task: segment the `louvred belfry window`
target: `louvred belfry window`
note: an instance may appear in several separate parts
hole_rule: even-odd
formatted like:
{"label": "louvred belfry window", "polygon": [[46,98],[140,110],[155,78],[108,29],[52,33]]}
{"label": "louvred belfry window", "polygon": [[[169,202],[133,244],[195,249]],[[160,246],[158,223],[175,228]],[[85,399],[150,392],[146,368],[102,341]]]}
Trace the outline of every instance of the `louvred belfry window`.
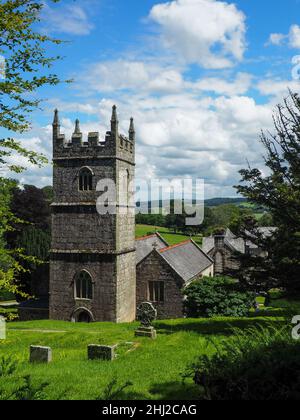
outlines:
{"label": "louvred belfry window", "polygon": [[93,175],[91,171],[89,169],[85,168],[80,171],[79,178],[79,190],[82,191],[92,191],[93,187]]}

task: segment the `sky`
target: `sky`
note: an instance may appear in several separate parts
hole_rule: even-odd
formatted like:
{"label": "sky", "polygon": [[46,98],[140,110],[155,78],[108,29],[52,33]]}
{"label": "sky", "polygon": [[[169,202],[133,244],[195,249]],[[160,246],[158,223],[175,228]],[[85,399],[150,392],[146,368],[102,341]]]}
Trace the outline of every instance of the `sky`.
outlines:
{"label": "sky", "polygon": [[[206,198],[236,196],[234,186],[240,181],[239,170],[250,164],[264,171],[263,152],[259,139],[261,129],[272,131],[272,114],[277,106],[288,94],[288,88],[298,92],[300,85],[300,37],[299,0],[272,1],[240,0],[233,3],[213,0],[65,0],[57,4],[46,2],[39,30],[69,42],[48,52],[64,55],[65,59],[55,65],[55,70],[62,79],[74,79],[73,83],[43,88],[40,94],[44,100],[43,109],[34,113],[32,128],[27,134],[16,137],[27,147],[43,153],[50,159],[52,152],[51,133],[54,108],[59,108],[63,132],[70,138],[73,131],[75,118],[80,118],[82,132],[99,131],[102,139],[109,128],[112,104],[117,104],[121,132],[127,134],[130,117],[134,116],[137,135],[137,176],[147,178],[204,178]],[[50,164],[40,169],[32,166],[18,178],[23,183],[43,186],[52,184],[52,168]]]}

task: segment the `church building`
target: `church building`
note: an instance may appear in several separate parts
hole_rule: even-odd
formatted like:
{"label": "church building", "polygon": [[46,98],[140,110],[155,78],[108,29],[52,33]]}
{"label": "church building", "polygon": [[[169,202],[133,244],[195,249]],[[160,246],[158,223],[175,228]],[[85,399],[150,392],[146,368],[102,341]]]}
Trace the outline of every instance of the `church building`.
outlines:
{"label": "church building", "polygon": [[[127,185],[133,182],[135,177],[135,130],[133,118],[130,122],[128,138],[120,133],[116,106],[113,106],[110,131],[106,133],[105,139],[101,141],[99,133],[95,132],[89,133],[87,139],[83,138],[79,121],[76,120],[74,132],[69,142],[61,132],[58,112],[56,109],[53,124],[53,179],[54,199],[52,205],[52,240],[50,256],[50,278],[46,279],[49,286],[42,288],[49,291],[48,296],[35,294],[35,299],[25,303],[20,308],[19,312],[21,320],[48,318],[55,320],[79,322],[108,321],[117,323],[134,321],[136,317],[136,308],[141,302],[150,301],[157,307],[159,318],[177,318],[183,316],[184,288],[193,280],[214,274],[214,264],[212,259],[192,241],[170,247],[159,234],[152,235],[135,240],[135,207],[119,201],[122,178],[126,177]],[[115,182],[116,190],[116,208],[114,213],[107,212],[100,214],[97,209],[97,200],[100,194],[97,190],[98,181],[109,179]]]}

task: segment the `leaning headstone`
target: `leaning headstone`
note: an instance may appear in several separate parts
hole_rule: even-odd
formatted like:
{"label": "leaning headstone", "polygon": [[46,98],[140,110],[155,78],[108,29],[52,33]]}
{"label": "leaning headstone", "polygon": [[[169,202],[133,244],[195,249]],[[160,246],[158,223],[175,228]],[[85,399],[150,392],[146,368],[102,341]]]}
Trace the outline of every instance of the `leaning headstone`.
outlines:
{"label": "leaning headstone", "polygon": [[148,302],[144,302],[138,307],[137,314],[137,319],[141,322],[141,326],[135,331],[135,336],[140,337],[148,337],[152,339],[156,339],[157,335],[157,333],[153,326],[152,327],[152,323],[157,317],[157,311],[152,304]]}
{"label": "leaning headstone", "polygon": [[113,346],[93,345],[93,344],[88,346],[88,359],[91,360],[101,360],[110,361],[114,360],[116,356],[115,354],[115,350],[117,346]]}
{"label": "leaning headstone", "polygon": [[47,347],[35,346],[30,346],[30,362],[33,363],[50,363],[52,360],[52,352],[51,348]]}

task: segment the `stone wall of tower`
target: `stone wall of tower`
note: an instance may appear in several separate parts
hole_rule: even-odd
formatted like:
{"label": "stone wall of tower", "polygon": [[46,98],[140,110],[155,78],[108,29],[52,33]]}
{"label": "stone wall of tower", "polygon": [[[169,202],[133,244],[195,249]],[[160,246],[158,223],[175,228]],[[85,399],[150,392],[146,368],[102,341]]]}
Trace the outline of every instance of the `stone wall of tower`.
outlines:
{"label": "stone wall of tower", "polygon": [[[99,142],[99,133],[90,133],[86,142],[83,140],[78,121],[71,142],[66,143],[65,138],[60,132],[58,116],[56,111],[53,127],[54,193],[54,201],[52,205],[52,247],[50,267],[50,319],[71,321],[79,308],[87,311],[95,321],[129,322],[134,320],[136,307],[135,300],[136,276],[135,247],[135,218],[133,212],[124,214],[118,204],[116,214],[99,215],[96,208],[96,201],[100,193],[96,191],[97,183],[103,178],[115,180],[118,190],[121,170],[126,171],[131,179],[134,179],[135,167],[135,149],[133,133],[128,134],[131,140],[118,134],[118,121],[114,107],[110,132],[107,132],[105,142]],[[88,271],[93,281],[93,300],[75,299],[75,278],[83,270]],[[88,168],[93,175],[93,187],[91,191],[79,191],[79,175],[82,168]]]}

